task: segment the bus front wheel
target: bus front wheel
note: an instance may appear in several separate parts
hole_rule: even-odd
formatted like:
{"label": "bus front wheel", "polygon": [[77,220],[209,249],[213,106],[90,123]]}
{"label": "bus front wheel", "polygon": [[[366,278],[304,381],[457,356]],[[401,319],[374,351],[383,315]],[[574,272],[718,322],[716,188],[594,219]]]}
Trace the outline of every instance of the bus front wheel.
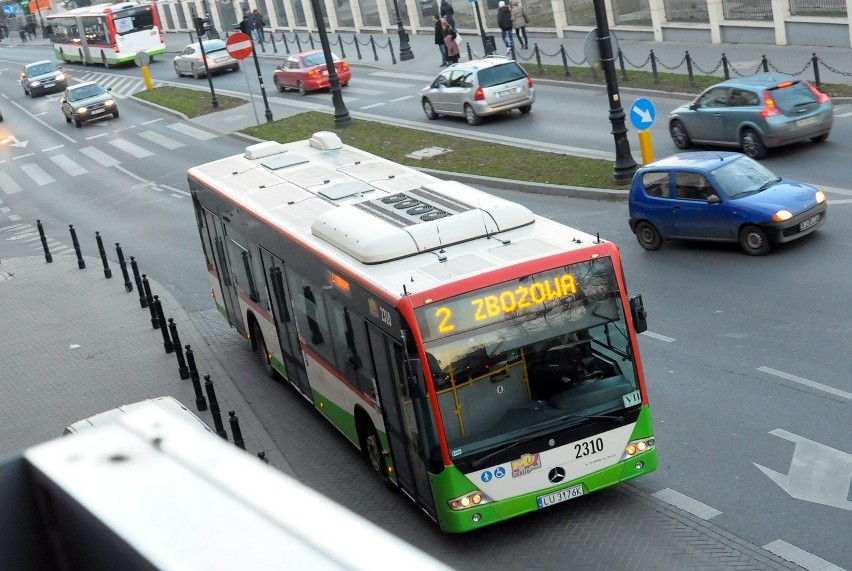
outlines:
{"label": "bus front wheel", "polygon": [[254,324],[252,335],[255,341],[256,347],[261,365],[269,378],[276,378],[276,371],[272,364],[263,335],[260,330],[258,325]]}

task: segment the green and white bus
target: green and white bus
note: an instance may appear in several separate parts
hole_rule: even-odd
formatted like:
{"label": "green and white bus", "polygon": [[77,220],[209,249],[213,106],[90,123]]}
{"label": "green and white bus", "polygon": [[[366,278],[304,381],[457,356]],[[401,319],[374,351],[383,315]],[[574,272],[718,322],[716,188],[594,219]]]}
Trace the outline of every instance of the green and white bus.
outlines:
{"label": "green and white bus", "polygon": [[445,181],[346,145],[332,132],[317,132],[309,139],[286,144],[266,142],[248,146],[243,153],[189,169],[188,179],[216,304],[229,323],[250,341],[268,374],[286,379],[366,456],[368,466],[411,498],[447,532],[464,532],[557,504],[650,472],[657,466],[654,435],[636,336],[646,328],[641,296],[628,298],[618,248],[612,243],[536,215],[523,206],[454,181]]}

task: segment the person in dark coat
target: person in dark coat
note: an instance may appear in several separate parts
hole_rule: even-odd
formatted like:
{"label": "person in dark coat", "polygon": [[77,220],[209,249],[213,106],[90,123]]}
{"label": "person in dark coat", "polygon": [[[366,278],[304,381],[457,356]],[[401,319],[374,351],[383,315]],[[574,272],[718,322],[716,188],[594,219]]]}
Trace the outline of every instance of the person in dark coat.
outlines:
{"label": "person in dark coat", "polygon": [[499,1],[497,13],[497,20],[498,26],[501,30],[502,39],[507,49],[507,55],[511,54],[514,46],[513,39],[513,26],[511,9],[504,0]]}
{"label": "person in dark coat", "polygon": [[456,25],[454,19],[454,10],[451,4],[449,4],[448,0],[441,0],[440,9],[440,17],[448,22],[451,28],[454,30],[456,29]]}
{"label": "person in dark coat", "polygon": [[437,14],[433,14],[434,34],[434,43],[438,46],[441,53],[442,62],[440,67],[447,66],[449,62],[447,58],[447,47],[445,43],[442,21]]}

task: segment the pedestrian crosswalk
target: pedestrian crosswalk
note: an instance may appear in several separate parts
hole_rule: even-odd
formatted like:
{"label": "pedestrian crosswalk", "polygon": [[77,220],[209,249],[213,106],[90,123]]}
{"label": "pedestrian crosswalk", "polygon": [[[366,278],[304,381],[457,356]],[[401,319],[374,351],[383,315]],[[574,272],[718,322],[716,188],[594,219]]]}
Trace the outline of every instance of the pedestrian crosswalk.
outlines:
{"label": "pedestrian crosswalk", "polygon": [[[140,77],[125,75],[112,74],[94,71],[78,70],[75,69],[70,75],[71,79],[79,82],[94,81],[109,89],[112,95],[118,99],[124,99],[132,96],[137,93],[146,89],[145,81]],[[161,81],[152,81],[154,89],[166,84]]]}

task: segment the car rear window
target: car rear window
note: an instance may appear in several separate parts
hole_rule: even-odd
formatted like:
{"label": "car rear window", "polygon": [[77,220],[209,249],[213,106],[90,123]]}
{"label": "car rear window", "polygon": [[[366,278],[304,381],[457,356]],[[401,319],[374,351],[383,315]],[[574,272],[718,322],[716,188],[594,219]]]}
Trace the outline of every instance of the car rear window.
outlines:
{"label": "car rear window", "polygon": [[776,105],[782,112],[789,111],[793,111],[804,105],[808,105],[817,103],[817,97],[805,81],[798,81],[783,87],[775,87],[768,90]]}
{"label": "car rear window", "polygon": [[512,62],[505,64],[496,66],[480,70],[478,75],[479,79],[479,85],[482,87],[489,87],[526,78],[527,74],[517,63]]}

